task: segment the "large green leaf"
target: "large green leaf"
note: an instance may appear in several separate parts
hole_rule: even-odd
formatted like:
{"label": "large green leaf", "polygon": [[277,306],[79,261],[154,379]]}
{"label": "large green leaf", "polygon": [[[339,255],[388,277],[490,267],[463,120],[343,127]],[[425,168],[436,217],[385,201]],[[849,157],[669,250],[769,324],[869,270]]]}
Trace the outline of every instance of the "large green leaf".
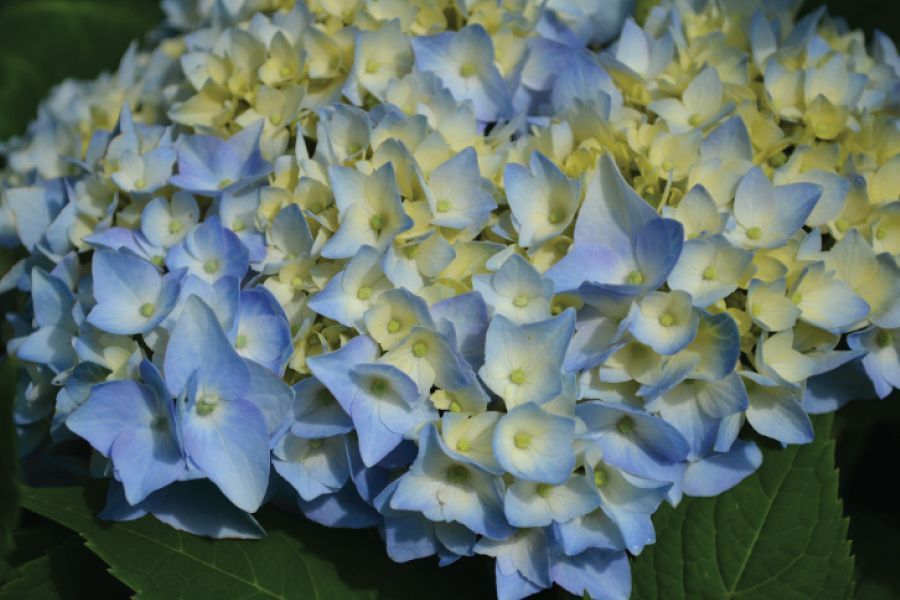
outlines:
{"label": "large green leaf", "polygon": [[81,538],[68,530],[62,528],[65,536],[62,540],[53,545],[43,548],[41,554],[17,566],[0,588],[0,600],[18,600],[22,599],[35,600],[99,598],[122,598],[128,595],[128,589],[106,573],[106,565],[95,555],[86,548]]}
{"label": "large green leaf", "polygon": [[13,547],[12,537],[17,517],[18,495],[17,483],[18,459],[16,448],[16,434],[12,417],[15,388],[16,367],[13,361],[7,356],[0,365],[0,559],[4,559]]}
{"label": "large green leaf", "polygon": [[132,40],[141,36],[162,18],[157,0],[1,0],[0,5],[0,140],[21,132],[28,120],[34,117],[38,104],[52,85],[67,77],[85,78],[94,77],[102,70],[115,67],[122,54]]}
{"label": "large green leaf", "polygon": [[687,499],[675,509],[664,506],[654,518],[658,541],[636,560],[633,567],[634,596],[636,600],[695,598],[729,598],[777,600],[820,598],[851,598],[853,563],[847,533],[848,520],[843,517],[834,462],[834,442],[830,439],[832,420],[831,415],[816,418],[816,440],[809,445],[765,448],[763,465],[757,472],[732,490],[715,498]]}
{"label": "large green leaf", "polygon": [[94,516],[102,503],[102,489],[72,487],[68,488],[23,488],[22,505],[28,509],[54,520],[78,532],[90,548],[111,566],[109,571],[144,598],[295,598],[299,599],[410,598],[426,597],[430,599],[480,597],[493,586],[493,573],[490,561],[466,560],[439,571],[433,558],[410,565],[399,565],[391,562],[375,532],[328,529],[270,507],[264,508],[258,517],[269,533],[265,539],[256,541],[211,540],[176,531],[148,516],[132,522],[112,524],[99,521]]}

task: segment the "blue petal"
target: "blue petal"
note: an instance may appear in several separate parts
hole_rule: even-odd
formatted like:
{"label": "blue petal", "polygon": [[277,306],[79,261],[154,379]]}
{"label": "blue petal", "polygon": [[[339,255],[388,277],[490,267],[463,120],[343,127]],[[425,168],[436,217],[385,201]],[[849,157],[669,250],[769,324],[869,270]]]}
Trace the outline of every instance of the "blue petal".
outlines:
{"label": "blue petal", "polygon": [[323,495],[311,501],[298,500],[298,504],[301,510],[306,517],[315,522],[328,527],[336,527],[356,529],[363,529],[370,528],[382,522],[382,517],[370,506],[363,501],[353,486],[347,485],[339,491],[333,494]]}
{"label": "blue petal", "polygon": [[801,406],[799,390],[777,385],[765,385],[748,381],[749,406],[746,411],[746,419],[754,429],[761,434],[786,444],[799,444],[810,443],[814,438],[813,426],[808,416]]}
{"label": "blue petal", "polygon": [[247,367],[228,341],[214,313],[199,297],[191,296],[187,301],[180,317],[172,331],[163,362],[163,370],[168,389],[173,396],[177,396],[184,390],[190,376],[199,369],[214,375],[220,381],[236,390],[246,390],[248,377]]}
{"label": "blue petal", "polygon": [[142,425],[150,425],[156,417],[157,399],[150,388],[137,382],[125,380],[102,383],[93,388],[87,401],[73,412],[66,421],[67,427],[86,440],[99,452],[105,456],[109,456],[114,442],[121,432]]}
{"label": "blue petal", "polygon": [[762,454],[755,443],[739,440],[733,444],[730,452],[713,454],[706,458],[689,464],[686,469],[683,484],[684,493],[690,496],[701,497],[709,497],[716,496],[730,489],[755,471],[762,462]]}
{"label": "blue petal", "polygon": [[248,512],[255,512],[262,502],[267,488],[269,472],[269,437],[265,421],[261,413],[254,405],[242,400],[224,400],[217,403],[210,414],[200,415],[193,406],[189,408],[183,419],[182,428],[184,447],[190,461],[205,473],[235,506]]}
{"label": "blue petal", "polygon": [[265,532],[253,516],[237,508],[224,497],[221,492],[207,481],[197,480],[176,483],[154,494],[140,505],[159,520],[176,529],[193,534],[219,539],[258,539],[264,536]]}
{"label": "blue petal", "polygon": [[644,280],[643,285],[648,288],[656,289],[663,283],[672,271],[680,256],[684,238],[684,228],[680,222],[670,219],[657,219],[649,222],[636,234],[634,244],[635,260]]}
{"label": "blue petal", "polygon": [[431,315],[440,331],[444,331],[443,321],[452,326],[457,350],[469,363],[473,369],[478,369],[484,363],[484,350],[485,336],[488,324],[488,317],[487,306],[478,292],[472,292],[451,297],[436,303],[431,307]]}
{"label": "blue petal", "polygon": [[152,493],[177,480],[185,470],[186,466],[181,449],[175,436],[174,423],[167,427],[158,429],[152,425],[127,428],[118,435],[111,447],[110,454],[114,466],[116,478],[122,482],[125,490],[126,497],[131,504],[136,504]]}
{"label": "blue petal", "polygon": [[[866,358],[861,358],[849,362],[844,365],[826,373],[808,378],[801,405],[808,414],[821,414],[835,411],[851,400],[858,399],[871,399],[882,394],[876,394],[877,387],[873,387],[876,380],[868,369],[864,369]],[[887,383],[886,396],[893,388]]]}
{"label": "blue petal", "polygon": [[574,557],[562,555],[557,557],[551,565],[551,576],[553,581],[568,591],[579,596],[587,593],[594,600],[627,600],[631,593],[631,574],[628,559],[624,552],[611,552],[599,550],[588,550]]}
{"label": "blue petal", "polygon": [[349,341],[337,351],[309,357],[307,363],[313,375],[324,384],[340,404],[346,413],[350,414],[351,408],[355,394],[355,387],[349,379],[349,370],[360,363],[373,363],[379,355],[378,345],[368,336],[357,336]]}
{"label": "blue petal", "polygon": [[291,430],[294,435],[307,438],[321,438],[350,432],[353,427],[350,417],[335,400],[330,391],[315,377],[308,377],[294,385],[295,400],[294,411],[295,420],[292,424]]}

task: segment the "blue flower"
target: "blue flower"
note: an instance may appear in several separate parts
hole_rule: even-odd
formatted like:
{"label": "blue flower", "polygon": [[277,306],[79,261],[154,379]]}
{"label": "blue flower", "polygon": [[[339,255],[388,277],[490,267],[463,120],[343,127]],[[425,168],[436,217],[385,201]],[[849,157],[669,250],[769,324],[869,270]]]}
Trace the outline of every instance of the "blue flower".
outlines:
{"label": "blue flower", "polygon": [[876,327],[870,327],[863,330],[850,334],[847,339],[849,347],[854,350],[866,349],[867,353],[862,359],[862,365],[873,385],[878,396],[882,398],[887,397],[893,389],[900,387],[900,354],[897,349],[900,344],[900,330],[894,329],[880,329]]}
{"label": "blue flower", "polygon": [[464,230],[474,233],[479,232],[487,222],[492,211],[496,208],[496,204],[481,176],[478,164],[478,157],[474,149],[470,146],[436,167],[429,176],[424,190],[431,212],[431,221],[435,226]]}
{"label": "blue flower", "polygon": [[726,233],[729,240],[737,245],[747,248],[773,248],[780,247],[801,228],[815,207],[822,194],[822,188],[816,184],[800,183],[774,187],[758,167],[753,167],[738,183],[734,201],[734,211],[735,227]]}
{"label": "blue flower", "polygon": [[282,307],[271,293],[262,287],[241,291],[237,319],[236,334],[234,338],[234,346],[240,356],[250,359],[266,367],[279,376],[283,375],[288,360],[293,349],[289,322]]}
{"label": "blue flower", "polygon": [[180,242],[193,228],[199,220],[199,207],[195,199],[191,194],[184,192],[176,192],[169,201],[163,197],[157,197],[148,202],[142,211],[141,220],[141,231],[150,243],[161,247],[168,248]]}
{"label": "blue flower", "polygon": [[299,382],[294,386],[295,402],[293,409],[293,419],[290,430],[295,436],[310,439],[326,437],[348,433],[353,429],[352,420],[337,401],[329,390],[315,377],[307,377]]}
{"label": "blue flower", "polygon": [[531,402],[512,409],[500,419],[494,432],[492,445],[497,462],[507,471],[522,480],[553,485],[560,485],[567,481],[575,466],[574,438],[575,424],[572,419],[551,414]]}
{"label": "blue flower", "polygon": [[591,512],[600,505],[600,498],[593,487],[583,475],[574,474],[562,484],[557,485],[521,480],[514,481],[508,488],[504,503],[505,514],[512,525],[522,528],[547,526],[555,522],[563,523]]}
{"label": "blue flower", "polygon": [[369,337],[360,336],[344,346],[341,350],[307,359],[313,373],[332,393],[346,413],[350,415],[359,438],[359,448],[365,466],[373,466],[401,443],[406,435],[427,419],[427,408],[424,404],[425,399],[412,379],[397,368],[387,364],[376,364],[377,348]]}
{"label": "blue flower", "polygon": [[366,331],[363,316],[382,293],[391,287],[390,282],[385,278],[380,266],[382,256],[380,252],[371,246],[362,246],[342,270],[332,278],[320,292],[311,298],[308,305],[310,309],[349,327],[355,327],[362,332]]}
{"label": "blue flower", "polygon": [[494,317],[487,331],[485,347],[485,363],[479,370],[478,374],[491,391],[499,395],[510,409],[529,402],[538,404],[551,400],[562,390],[561,368],[567,344],[573,333],[575,318],[574,311],[568,310],[548,320],[526,325],[517,325],[503,316]]}
{"label": "blue flower", "polygon": [[515,163],[508,164],[504,171],[504,185],[509,205],[518,226],[519,237],[518,244],[524,247],[540,246],[545,242],[562,233],[575,218],[580,200],[581,187],[579,181],[568,177],[549,159],[535,150],[531,156],[528,168]]}
{"label": "blue flower", "polygon": [[[264,413],[252,400],[251,389],[255,387],[250,368],[232,348],[212,311],[199,298],[191,297],[172,333],[165,355],[164,372],[168,389],[180,398],[179,414],[184,451],[190,463],[200,469],[238,508],[254,513],[262,502],[268,485],[270,432]],[[277,424],[285,422],[283,416]]]}
{"label": "blue flower", "polygon": [[626,183],[610,154],[603,154],[589,185],[575,225],[574,242],[566,256],[547,271],[545,276],[555,283],[557,292],[573,290],[586,282],[633,289],[657,289],[669,275],[679,258],[683,242],[683,228],[679,222],[669,219],[663,219]]}
{"label": "blue flower", "polygon": [[811,421],[801,406],[802,390],[791,386],[783,385],[755,372],[745,371],[742,374],[746,386],[749,402],[746,411],[746,419],[754,429],[761,434],[786,444],[802,444],[811,442],[815,436]]}
{"label": "blue flower", "polygon": [[[310,259],[313,245],[313,239],[307,223],[298,204],[290,204],[281,210],[273,221],[268,233],[268,245],[264,245],[264,258],[262,258],[263,268],[257,269],[267,273],[275,272],[286,263],[293,261]],[[246,228],[241,230],[246,233]]]}
{"label": "blue flower", "polygon": [[402,476],[390,502],[390,508],[420,512],[431,521],[456,522],[461,523],[476,533],[492,539],[505,539],[515,532],[505,519],[502,506],[503,488],[501,479],[470,464],[453,460],[444,450],[438,432],[432,424],[422,430],[419,440],[419,454],[407,473]]}
{"label": "blue flower", "polygon": [[180,283],[185,271],[179,270],[162,275],[154,265],[138,257],[126,253],[96,250],[92,261],[93,283],[93,293],[97,303],[87,316],[87,322],[100,329],[115,334],[144,334],[152,330],[167,317],[176,304],[180,289]]}
{"label": "blue flower", "polygon": [[[223,227],[230,230],[238,237],[248,250],[250,261],[254,263],[263,260],[267,250],[265,237],[257,221],[257,214],[260,204],[260,190],[251,188],[237,193],[227,192],[217,198],[215,203],[216,213],[220,219]],[[259,270],[254,264],[254,270]]]}
{"label": "blue flower", "polygon": [[605,462],[633,474],[646,478],[667,481],[662,474],[667,466],[682,462],[687,456],[691,448],[678,431],[664,420],[634,408],[597,401],[579,403],[576,407],[576,415],[584,422],[588,429],[587,437],[595,442],[600,449]]}
{"label": "blue flower", "polygon": [[501,315],[516,323],[531,323],[551,318],[550,303],[553,291],[553,283],[544,279],[530,263],[519,255],[513,254],[503,262],[502,266],[492,275],[475,275],[472,279],[472,284],[475,291],[479,292],[485,301],[493,310],[495,314]]}
{"label": "blue flower", "polygon": [[242,279],[249,267],[249,255],[247,249],[233,232],[222,227],[219,217],[210,217],[194,229],[178,244],[170,249],[166,257],[166,266],[171,270],[186,268],[192,275],[212,283],[225,276],[231,276]]}
{"label": "blue flower", "polygon": [[367,176],[355,170],[339,166],[331,166],[328,171],[340,217],[340,224],[338,229],[322,248],[322,256],[329,258],[351,258],[366,244],[383,252],[398,234],[412,228],[412,220],[404,212],[392,165],[388,163]]}
{"label": "blue flower", "polygon": [[312,500],[324,494],[333,493],[342,488],[349,478],[349,466],[345,444],[345,438],[341,436],[307,439],[288,433],[276,443],[273,449],[273,467],[299,494],[306,501]]}
{"label": "blue flower", "polygon": [[582,594],[586,592],[593,598],[599,600],[625,600],[631,596],[632,583],[628,556],[623,552],[613,552],[591,549],[572,557],[561,553],[554,555],[550,570],[553,581],[572,594]]}
{"label": "blue flower", "polygon": [[21,341],[15,351],[20,359],[46,365],[57,373],[71,367],[76,358],[76,354],[73,348],[73,337],[78,336],[78,328],[73,314],[76,304],[72,292],[63,281],[36,266],[31,272],[31,293],[36,329]]}
{"label": "blue flower", "polygon": [[171,184],[183,190],[196,194],[208,196],[216,196],[225,191],[236,191],[268,175],[272,167],[262,156],[259,149],[259,141],[264,122],[260,120],[242,130],[227,140],[223,140],[213,136],[200,134],[183,137],[177,142],[177,153],[178,173],[168,180]]}
{"label": "blue flower", "polygon": [[448,31],[434,35],[414,37],[411,41],[415,56],[416,70],[435,74],[449,90],[458,103],[469,99],[473,103],[478,120],[490,122],[507,119],[512,116],[512,107],[508,89],[494,62],[494,50],[490,35],[479,25],[468,25],[455,32]]}
{"label": "blue flower", "polygon": [[178,437],[174,405],[156,368],[145,360],[141,365],[141,373],[145,383],[130,381],[114,381],[97,385],[91,391],[88,400],[67,417],[66,425],[112,461],[116,478],[123,484],[125,495],[130,504],[136,505],[150,494],[178,480],[187,468]]}
{"label": "blue flower", "polygon": [[495,572],[498,598],[502,600],[518,599],[535,593],[551,585],[549,551],[546,536],[542,529],[524,529],[511,536],[500,540],[487,538],[481,538],[475,548],[476,553],[494,557],[496,561]]}
{"label": "blue flower", "polygon": [[639,341],[651,347],[657,353],[667,355],[677,353],[688,345],[695,337],[700,320],[698,314],[692,306],[690,294],[680,291],[666,292],[652,292],[635,302],[628,317],[628,331]]}

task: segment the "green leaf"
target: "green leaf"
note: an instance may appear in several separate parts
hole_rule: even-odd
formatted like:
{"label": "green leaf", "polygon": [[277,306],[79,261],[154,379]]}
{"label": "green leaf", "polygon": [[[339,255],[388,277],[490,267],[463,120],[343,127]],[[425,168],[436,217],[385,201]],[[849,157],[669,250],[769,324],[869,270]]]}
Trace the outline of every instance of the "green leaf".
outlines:
{"label": "green leaf", "polygon": [[114,68],[130,42],[141,36],[162,19],[157,0],[5,0],[0,3],[0,120],[0,139],[22,132],[27,122],[35,116],[38,104],[51,87],[66,77],[93,78],[102,70]]}
{"label": "green leaf", "polygon": [[94,516],[103,503],[103,490],[93,486],[88,488],[22,488],[22,506],[75,530],[85,539],[87,546],[110,565],[110,572],[144,598],[296,598],[300,599],[411,598],[426,597],[430,599],[479,597],[493,588],[493,570],[491,561],[465,560],[440,570],[434,558],[400,566],[390,561],[376,532],[328,529],[297,516],[288,515],[268,506],[257,515],[269,534],[262,541],[212,540],[177,531],[149,517],[130,522],[113,524],[99,521]]}
{"label": "green leaf", "polygon": [[56,544],[45,549],[43,554],[18,566],[0,589],[0,600],[39,599],[114,598],[127,597],[128,589],[107,574],[105,565],[99,558],[87,549],[79,536],[64,529],[66,537]]}
{"label": "green leaf", "polygon": [[16,365],[12,359],[6,357],[0,365],[0,559],[4,559],[13,548],[13,532],[17,519],[18,495],[18,454],[16,448],[16,433],[12,418],[13,406],[15,395]]}
{"label": "green leaf", "polygon": [[846,599],[852,596],[853,561],[847,536],[848,520],[842,516],[842,504],[838,496],[838,478],[834,466],[834,442],[830,439],[832,415],[815,418],[816,438],[812,444],[785,448],[773,447],[764,449],[763,465],[756,473],[728,492],[717,497],[685,499],[676,510],[664,505],[654,518],[657,540],[633,563],[634,599],[727,598],[778,600],[821,598]]}

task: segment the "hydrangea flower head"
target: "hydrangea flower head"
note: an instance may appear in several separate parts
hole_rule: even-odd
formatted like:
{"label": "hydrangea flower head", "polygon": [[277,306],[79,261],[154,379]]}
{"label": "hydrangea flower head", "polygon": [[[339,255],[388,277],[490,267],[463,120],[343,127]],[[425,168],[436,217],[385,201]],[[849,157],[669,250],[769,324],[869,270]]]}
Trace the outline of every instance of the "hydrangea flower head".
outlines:
{"label": "hydrangea flower head", "polygon": [[106,518],[146,515],[211,538],[264,536],[252,514],[272,498],[330,527],[379,528],[391,559],[402,562],[436,555],[441,566],[476,555],[493,559],[498,598],[521,598],[552,586],[602,599],[627,599],[631,589],[629,558],[656,540],[652,517],[662,502],[723,493],[759,468],[763,455],[743,425],[783,445],[809,443],[815,436],[809,414],[831,411],[858,394],[885,397],[900,385],[900,178],[897,51],[883,34],[868,52],[857,35],[818,11],[798,21],[769,1],[754,0],[741,9],[665,0],[636,22],[627,1],[414,2],[168,2],[156,46],[130,50],[115,76],[56,87],[26,135],[4,144],[0,181],[0,245],[20,248],[21,259],[0,279],[0,292],[19,294],[6,350],[24,365],[14,411],[23,454],[49,450],[111,482]]}

